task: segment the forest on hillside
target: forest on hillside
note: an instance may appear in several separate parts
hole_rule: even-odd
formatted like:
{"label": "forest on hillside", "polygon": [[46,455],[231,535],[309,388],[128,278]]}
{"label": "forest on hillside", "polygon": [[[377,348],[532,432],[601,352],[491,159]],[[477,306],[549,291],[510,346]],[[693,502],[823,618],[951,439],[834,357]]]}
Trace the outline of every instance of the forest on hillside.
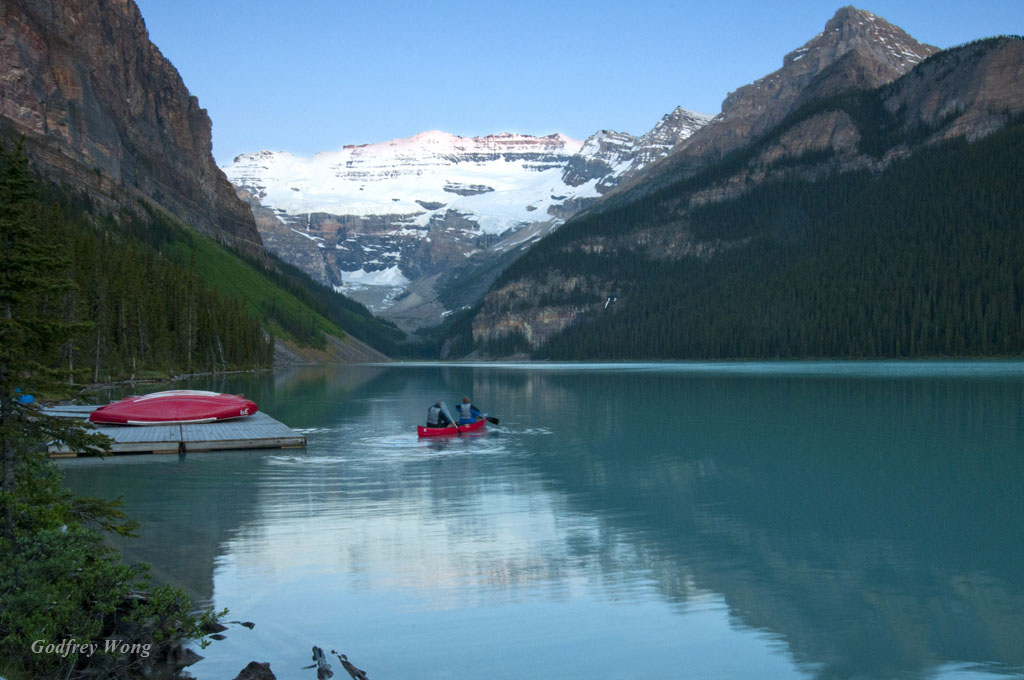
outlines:
{"label": "forest on hillside", "polygon": [[273,365],[275,338],[284,338],[304,347],[324,347],[326,334],[344,338],[347,332],[386,351],[395,347],[404,334],[376,320],[363,306],[334,293],[281,262],[248,260],[159,211],[139,203],[134,210],[100,209],[90,196],[44,182],[32,174],[26,156],[16,142],[0,150],[0,218],[3,222],[3,262],[5,269],[33,277],[36,293],[26,303],[34,308],[22,311],[44,314],[75,329],[58,347],[34,359],[41,366],[60,369],[71,384],[194,373],[268,368]]}
{"label": "forest on hillside", "polygon": [[173,227],[159,218],[145,229],[164,247],[152,247],[132,234],[142,228],[142,217],[121,215],[121,219],[94,214],[90,199],[41,183],[29,170],[28,161],[20,146],[0,151],[0,218],[2,229],[4,269],[30,282],[35,294],[21,300],[12,309],[12,315],[48,317],[73,330],[58,346],[49,350],[53,355],[34,357],[39,366],[61,370],[69,384],[187,372],[268,367],[273,361],[273,340],[247,312],[244,302],[219,292],[200,278],[194,262],[171,247]]}
{"label": "forest on hillside", "polygon": [[[1024,124],[1019,121],[975,143],[959,140],[921,149],[877,175],[867,172],[833,172],[818,181],[790,179],[759,186],[739,198],[686,211],[684,224],[695,241],[729,243],[709,257],[656,258],[634,246],[600,253],[579,246],[585,239],[607,234],[621,244],[640,228],[679,223],[678,203],[700,178],[684,180],[655,194],[568,224],[507,269],[497,284],[553,271],[569,272],[617,294],[618,301],[606,308],[592,302],[589,316],[532,352],[534,357],[573,360],[723,358],[1018,356],[1024,353],[1024,194],[1019,183],[1024,175]],[[498,350],[526,348],[522,338],[510,337]],[[581,290],[564,294],[581,299]]]}

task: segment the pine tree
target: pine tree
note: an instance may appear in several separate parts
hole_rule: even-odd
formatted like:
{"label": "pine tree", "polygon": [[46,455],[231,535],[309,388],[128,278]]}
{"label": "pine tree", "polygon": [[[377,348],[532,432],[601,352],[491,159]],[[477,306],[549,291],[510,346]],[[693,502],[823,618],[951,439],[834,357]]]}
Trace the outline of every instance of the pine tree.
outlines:
{"label": "pine tree", "polygon": [[[132,655],[101,652],[91,657],[32,654],[30,644],[34,639],[54,643],[69,637],[99,643],[108,636],[153,643],[153,659],[162,659],[178,641],[200,637],[199,622],[184,591],[168,586],[153,587],[145,565],[128,566],[90,525],[128,535],[136,525],[125,520],[118,501],[76,497],[64,488],[58,468],[49,459],[44,443],[61,439],[77,450],[100,453],[107,439],[84,431],[77,423],[46,416],[24,395],[66,389],[67,371],[62,355],[86,325],[69,320],[68,305],[73,286],[58,214],[45,206],[32,179],[21,143],[10,152],[0,144],[0,448],[3,457],[0,485],[0,662],[7,677],[129,677]],[[136,596],[144,590],[153,593],[148,599]]]}
{"label": "pine tree", "polygon": [[32,485],[32,471],[38,469],[39,443],[55,440],[74,441],[93,451],[101,446],[100,439],[84,434],[78,427],[42,415],[33,403],[21,403],[25,393],[53,388],[63,375],[60,369],[59,348],[82,329],[82,325],[63,321],[62,307],[64,295],[71,287],[67,264],[52,231],[52,214],[43,208],[21,143],[11,151],[0,147],[0,446],[2,450],[2,479],[0,483],[0,503],[3,507],[3,534],[13,533],[20,514],[30,512],[23,499],[32,497],[24,491]]}

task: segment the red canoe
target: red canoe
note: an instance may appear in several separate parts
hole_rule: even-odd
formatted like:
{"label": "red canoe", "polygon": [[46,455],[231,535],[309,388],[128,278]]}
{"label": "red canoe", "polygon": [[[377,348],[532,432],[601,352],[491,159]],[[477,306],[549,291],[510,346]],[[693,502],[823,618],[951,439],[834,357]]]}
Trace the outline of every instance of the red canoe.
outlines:
{"label": "red canoe", "polygon": [[457,436],[461,433],[473,432],[482,429],[488,421],[482,418],[473,423],[463,425],[459,425],[458,429],[454,426],[435,428],[420,426],[417,427],[417,433],[419,437],[446,436]]}
{"label": "red canoe", "polygon": [[132,397],[98,408],[90,414],[89,421],[98,424],[147,425],[205,423],[242,417],[254,414],[258,409],[255,403],[241,396],[194,390],[173,390],[154,393],[138,397]]}

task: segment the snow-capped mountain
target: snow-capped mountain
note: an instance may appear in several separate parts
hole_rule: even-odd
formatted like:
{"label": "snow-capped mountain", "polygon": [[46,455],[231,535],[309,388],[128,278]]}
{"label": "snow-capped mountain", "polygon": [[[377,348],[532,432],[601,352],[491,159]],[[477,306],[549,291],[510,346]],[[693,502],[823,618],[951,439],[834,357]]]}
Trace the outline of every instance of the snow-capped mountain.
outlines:
{"label": "snow-capped mountain", "polygon": [[654,162],[668,155],[670,151],[710,121],[712,116],[692,112],[681,108],[677,108],[660,120],[651,131],[638,138],[625,133],[603,130],[588,138],[580,151],[569,163],[562,179],[572,186],[582,185],[597,178],[595,187],[600,194],[604,194],[619,183],[623,178],[636,174]]}
{"label": "snow-capped mountain", "polygon": [[[455,210],[477,225],[481,233],[494,234],[534,220],[533,212],[546,210],[566,188],[560,177],[566,161],[581,150],[582,143],[558,134],[540,138],[508,134],[466,139],[437,130],[383,143],[353,146],[304,158],[283,152],[264,152],[240,156],[225,169],[233,183],[256,193],[263,205],[272,208],[283,222],[295,225],[312,213],[364,216],[402,215],[401,223],[412,229],[425,228],[435,219]],[[597,196],[593,181],[589,186],[576,187],[578,193]]]}
{"label": "snow-capped mountain", "polygon": [[413,137],[319,153],[311,157],[267,151],[239,156],[223,170],[250,204],[268,249],[409,329],[438,322],[445,310],[436,301],[434,285],[440,275],[455,268],[485,267],[503,252],[527,246],[614,187],[620,180],[659,159],[711,118],[677,108],[642,137],[603,130],[582,142],[557,134],[541,137],[511,134],[466,138],[438,131],[424,132]]}

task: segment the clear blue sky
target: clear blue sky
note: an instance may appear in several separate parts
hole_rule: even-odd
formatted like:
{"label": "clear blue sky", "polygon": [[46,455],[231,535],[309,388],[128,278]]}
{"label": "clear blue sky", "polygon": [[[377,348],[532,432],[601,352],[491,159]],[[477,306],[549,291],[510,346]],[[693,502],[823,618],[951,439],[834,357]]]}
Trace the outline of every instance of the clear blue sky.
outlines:
{"label": "clear blue sky", "polygon": [[[641,134],[677,106],[714,115],[727,93],[780,67],[784,55],[815,36],[843,2],[736,0],[665,1],[543,0],[488,2],[409,0],[137,0],[153,41],[172,62],[213,120],[214,155],[221,166],[237,155],[266,149],[306,155],[351,144],[378,142],[438,129],[467,137],[510,131],[538,135],[560,132],[581,140],[602,128]],[[944,48],[995,34],[1024,34],[1024,0],[877,0],[854,4],[900,26],[918,40]]]}

